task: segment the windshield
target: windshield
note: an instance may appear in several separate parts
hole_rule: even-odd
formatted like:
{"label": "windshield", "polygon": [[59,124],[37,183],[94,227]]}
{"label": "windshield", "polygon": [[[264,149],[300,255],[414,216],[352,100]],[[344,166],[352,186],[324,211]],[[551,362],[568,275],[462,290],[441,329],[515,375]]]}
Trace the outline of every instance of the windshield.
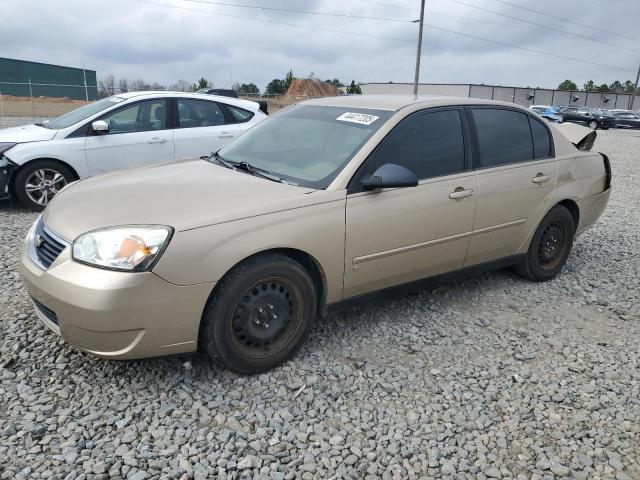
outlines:
{"label": "windshield", "polygon": [[69,112],[49,122],[39,125],[52,129],[61,129],[66,128],[84,120],[89,117],[102,111],[120,102],[124,101],[124,98],[113,96],[90,103]]}
{"label": "windshield", "polygon": [[229,162],[245,162],[253,166],[266,170],[291,184],[320,189],[326,188],[359,149],[385,122],[394,113],[389,111],[342,107],[331,107],[307,105],[297,105],[288,108],[260,123],[221,149],[218,154]]}

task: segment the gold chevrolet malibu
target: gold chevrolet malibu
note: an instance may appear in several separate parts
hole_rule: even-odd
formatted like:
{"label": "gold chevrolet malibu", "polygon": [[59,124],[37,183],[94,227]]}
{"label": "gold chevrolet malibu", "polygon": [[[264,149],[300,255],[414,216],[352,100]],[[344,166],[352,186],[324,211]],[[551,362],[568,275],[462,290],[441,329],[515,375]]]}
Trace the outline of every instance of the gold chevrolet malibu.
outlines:
{"label": "gold chevrolet malibu", "polygon": [[254,373],[269,370],[294,356],[315,323],[332,306],[404,287],[418,288],[419,282],[449,275],[510,266],[527,279],[543,282],[556,276],[566,262],[574,240],[599,218],[610,196],[611,170],[607,155],[590,152],[596,133],[577,125],[552,126],[532,112],[513,104],[464,98],[426,97],[345,96],[312,100],[288,107],[235,139],[209,157],[103,175],[71,184],[55,198],[27,234],[20,268],[36,312],[46,326],[79,349],[107,359],[129,359],[192,352],[199,347],[237,373]]}

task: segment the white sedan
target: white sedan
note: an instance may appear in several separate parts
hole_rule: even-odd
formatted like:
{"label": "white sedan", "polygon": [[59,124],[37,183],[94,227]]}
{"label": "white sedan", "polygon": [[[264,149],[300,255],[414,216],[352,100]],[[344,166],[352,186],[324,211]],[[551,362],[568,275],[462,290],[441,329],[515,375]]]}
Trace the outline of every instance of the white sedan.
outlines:
{"label": "white sedan", "polygon": [[9,194],[25,205],[34,209],[43,209],[67,183],[106,172],[197,157],[207,155],[266,117],[257,102],[211,95],[165,91],[161,92],[134,92],[116,95],[86,105],[48,122],[0,130],[0,197]]}

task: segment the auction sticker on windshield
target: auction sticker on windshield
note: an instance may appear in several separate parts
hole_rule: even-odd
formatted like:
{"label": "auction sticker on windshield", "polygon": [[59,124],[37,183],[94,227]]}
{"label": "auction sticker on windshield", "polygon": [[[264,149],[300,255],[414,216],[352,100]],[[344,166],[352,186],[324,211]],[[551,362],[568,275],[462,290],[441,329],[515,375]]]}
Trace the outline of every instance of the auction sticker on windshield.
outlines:
{"label": "auction sticker on windshield", "polygon": [[380,117],[368,114],[349,112],[345,112],[336,119],[336,120],[354,123],[365,125],[370,125]]}

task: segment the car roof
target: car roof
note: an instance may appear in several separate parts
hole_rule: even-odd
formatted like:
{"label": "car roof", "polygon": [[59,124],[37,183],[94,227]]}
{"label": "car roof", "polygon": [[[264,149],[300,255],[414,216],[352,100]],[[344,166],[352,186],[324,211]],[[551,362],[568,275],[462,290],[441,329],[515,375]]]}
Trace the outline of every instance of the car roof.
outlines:
{"label": "car roof", "polygon": [[114,97],[118,97],[127,100],[134,98],[144,98],[173,97],[189,98],[214,100],[246,108],[255,111],[259,109],[259,104],[254,101],[235,98],[226,96],[222,96],[203,93],[161,90],[159,91],[144,91],[128,92],[114,95]]}
{"label": "car roof", "polygon": [[499,101],[461,97],[435,96],[420,96],[416,97],[411,95],[399,96],[401,95],[344,95],[342,96],[325,97],[303,101],[302,104],[308,105],[331,106],[382,110],[397,111],[406,107],[415,105],[419,105],[425,108],[431,107],[461,105],[494,105],[514,107],[524,109],[523,107],[512,103]]}

